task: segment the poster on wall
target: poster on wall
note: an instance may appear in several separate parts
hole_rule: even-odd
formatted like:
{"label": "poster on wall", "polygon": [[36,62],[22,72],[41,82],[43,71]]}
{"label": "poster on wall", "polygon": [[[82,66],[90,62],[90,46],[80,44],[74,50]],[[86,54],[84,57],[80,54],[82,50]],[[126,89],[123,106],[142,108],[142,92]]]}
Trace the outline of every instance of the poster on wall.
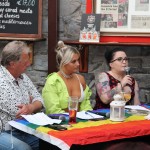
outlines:
{"label": "poster on wall", "polygon": [[136,35],[143,36],[150,36],[150,0],[94,0],[96,1],[94,5],[95,14],[96,13],[101,14],[101,26],[100,31],[105,35],[109,34],[110,35],[115,33],[115,35],[119,35],[124,34],[122,35],[127,35],[138,36]]}
{"label": "poster on wall", "polygon": [[100,14],[82,14],[81,24],[80,35],[79,41],[82,42],[99,42],[100,34],[100,21],[101,19]]}

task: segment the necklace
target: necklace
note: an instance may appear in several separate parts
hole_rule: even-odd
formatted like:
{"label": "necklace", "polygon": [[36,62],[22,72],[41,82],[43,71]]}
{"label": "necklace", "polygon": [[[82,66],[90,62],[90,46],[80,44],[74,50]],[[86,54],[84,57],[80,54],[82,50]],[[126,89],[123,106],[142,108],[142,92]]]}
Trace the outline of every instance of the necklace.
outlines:
{"label": "necklace", "polygon": [[63,77],[68,79],[73,77],[73,75],[69,75],[65,74],[61,69],[60,72],[60,73]]}

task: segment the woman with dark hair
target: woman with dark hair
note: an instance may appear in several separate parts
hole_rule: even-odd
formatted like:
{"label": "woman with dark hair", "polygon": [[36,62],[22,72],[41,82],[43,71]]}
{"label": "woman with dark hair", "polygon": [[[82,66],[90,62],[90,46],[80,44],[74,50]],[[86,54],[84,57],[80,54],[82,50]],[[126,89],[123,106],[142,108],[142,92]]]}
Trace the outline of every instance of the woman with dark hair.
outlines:
{"label": "woman with dark hair", "polygon": [[107,72],[103,72],[97,75],[96,82],[96,104],[94,109],[104,108],[108,108],[110,107],[110,103],[113,99],[113,97],[114,95],[123,91],[125,92],[129,91],[131,93],[131,97],[127,103],[128,104],[138,105],[140,104],[139,95],[139,90],[138,85],[135,79],[130,75],[126,75],[126,69],[128,66],[128,58],[125,52],[122,48],[116,48],[112,50],[108,50],[105,52],[105,56],[106,62],[109,68],[109,71]]}

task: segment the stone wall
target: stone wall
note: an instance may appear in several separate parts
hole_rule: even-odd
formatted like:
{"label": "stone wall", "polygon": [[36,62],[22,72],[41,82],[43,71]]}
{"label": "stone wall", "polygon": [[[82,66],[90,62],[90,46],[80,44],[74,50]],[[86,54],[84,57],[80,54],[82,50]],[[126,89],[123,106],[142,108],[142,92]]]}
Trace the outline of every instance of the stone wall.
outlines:
{"label": "stone wall", "polygon": [[[81,14],[86,12],[85,11],[86,5],[85,0],[73,0],[69,1],[67,0],[63,0],[60,2],[59,23],[59,39],[64,40],[77,40],[79,39],[79,35],[81,18]],[[131,73],[136,79],[139,85],[140,89],[140,93],[141,101],[144,102],[146,101],[145,96],[145,94],[149,94],[150,88],[150,47],[148,46],[124,46],[124,50],[125,49],[127,54],[130,59],[129,63],[131,68]],[[88,73],[84,73],[83,75],[84,75],[88,84],[92,89],[95,93],[94,84],[94,73],[98,71],[104,71],[107,69],[106,65],[104,61],[104,55],[103,55],[106,49],[110,49],[116,46],[90,46],[89,55],[88,69]],[[94,99],[94,93],[93,94],[92,99]]]}
{"label": "stone wall", "polygon": [[[79,35],[81,18],[82,13],[85,13],[86,4],[86,0],[60,0],[59,5],[59,18],[58,16],[59,24],[59,28],[58,35],[60,40],[77,40],[79,39]],[[132,68],[131,74],[135,77],[139,84],[140,90],[141,99],[144,103],[145,99],[145,93],[146,91],[150,92],[150,47],[146,46],[126,46],[125,48],[128,56],[132,59],[130,61],[130,65]],[[47,76],[48,64],[48,44],[46,39],[45,41],[41,41],[37,42],[34,43],[34,54],[33,63],[29,69],[28,69],[27,73],[37,87],[40,93],[44,85],[46,76]],[[106,69],[106,66],[104,62],[104,58],[103,54],[107,48],[112,48],[112,46],[90,46],[88,68],[88,73],[84,73],[83,76],[84,75],[88,84],[92,89],[94,92],[94,72],[99,70],[102,71]],[[48,39],[48,0],[43,0],[43,34],[44,38]],[[0,50],[1,50],[8,41],[0,41]],[[94,99],[94,95],[93,93],[92,99]],[[94,100],[93,102],[92,100],[93,104],[94,106]]]}

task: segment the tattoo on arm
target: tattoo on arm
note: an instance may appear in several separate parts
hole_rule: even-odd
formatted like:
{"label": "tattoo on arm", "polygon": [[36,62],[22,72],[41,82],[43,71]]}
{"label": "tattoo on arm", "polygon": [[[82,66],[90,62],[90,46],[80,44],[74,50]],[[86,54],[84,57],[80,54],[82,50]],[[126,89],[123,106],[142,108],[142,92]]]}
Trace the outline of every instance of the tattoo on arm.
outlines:
{"label": "tattoo on arm", "polygon": [[112,89],[110,88],[108,76],[105,74],[101,74],[99,77],[98,83],[96,84],[98,95],[101,96],[104,94],[108,96],[106,97],[111,100],[112,100],[112,99],[115,93],[116,95],[117,91],[116,87]]}
{"label": "tattoo on arm", "polygon": [[117,92],[116,88],[111,89],[108,93],[108,96],[111,100],[113,97]]}

